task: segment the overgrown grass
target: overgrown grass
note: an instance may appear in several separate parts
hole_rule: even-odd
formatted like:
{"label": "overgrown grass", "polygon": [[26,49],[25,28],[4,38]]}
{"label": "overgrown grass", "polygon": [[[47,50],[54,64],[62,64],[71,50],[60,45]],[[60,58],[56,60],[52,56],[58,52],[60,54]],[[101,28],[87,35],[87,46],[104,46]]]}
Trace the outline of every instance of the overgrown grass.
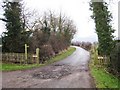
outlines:
{"label": "overgrown grass", "polygon": [[118,78],[111,74],[107,72],[108,71],[104,68],[106,67],[101,67],[98,65],[94,65],[94,61],[96,60],[93,60],[93,55],[90,56],[92,57],[91,60],[90,66],[91,74],[93,77],[95,81],[96,87],[97,88],[120,88],[119,86],[120,82],[120,80]]}
{"label": "overgrown grass", "polygon": [[20,70],[31,69],[32,68],[44,66],[55,62],[58,61],[59,61],[65,58],[73,53],[76,49],[72,47],[71,47],[66,51],[65,51],[60,54],[59,54],[52,58],[48,60],[46,60],[48,61],[43,64],[32,64],[24,65],[14,64],[8,63],[4,63],[0,64],[2,65],[2,68],[0,68],[2,71],[9,71]]}

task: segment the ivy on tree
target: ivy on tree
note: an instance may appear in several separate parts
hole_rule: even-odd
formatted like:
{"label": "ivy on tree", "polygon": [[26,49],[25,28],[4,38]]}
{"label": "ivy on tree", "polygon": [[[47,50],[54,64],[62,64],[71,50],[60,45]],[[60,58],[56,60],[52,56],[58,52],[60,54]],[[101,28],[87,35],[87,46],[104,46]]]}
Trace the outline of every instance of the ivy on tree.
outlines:
{"label": "ivy on tree", "polygon": [[99,45],[98,50],[99,54],[102,55],[108,55],[106,56],[110,55],[111,50],[112,50],[114,45],[113,41],[113,37],[115,36],[111,35],[114,33],[114,29],[112,29],[111,20],[112,22],[112,14],[111,14],[109,10],[108,12],[108,7],[107,3],[103,1],[104,2],[91,2],[90,5],[90,10],[93,12],[92,19],[94,19],[95,22],[96,32],[98,36]]}

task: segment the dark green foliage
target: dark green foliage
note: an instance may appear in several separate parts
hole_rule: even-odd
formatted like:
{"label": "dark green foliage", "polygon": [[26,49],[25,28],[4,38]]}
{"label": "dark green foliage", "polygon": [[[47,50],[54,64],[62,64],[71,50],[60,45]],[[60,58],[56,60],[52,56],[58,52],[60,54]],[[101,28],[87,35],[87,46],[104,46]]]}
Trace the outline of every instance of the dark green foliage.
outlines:
{"label": "dark green foliage", "polygon": [[23,16],[21,16],[22,14],[21,13],[22,11],[20,2],[9,2],[5,1],[3,6],[4,12],[4,22],[6,23],[6,27],[7,31],[2,34],[2,38],[3,50],[2,48],[3,52],[24,52],[24,44],[27,43],[27,38],[29,34],[26,32],[25,33],[25,28],[23,26],[23,22],[21,18]]}
{"label": "dark green foliage", "polygon": [[116,44],[110,55],[110,62],[109,67],[108,67],[110,72],[112,72],[112,73],[120,76],[120,42],[118,43],[116,43]]}
{"label": "dark green foliage", "polygon": [[108,7],[107,2],[106,4],[103,0],[103,2],[93,2],[90,4],[91,8],[90,8],[93,12],[92,18],[93,18],[95,22],[96,30],[98,37],[99,44],[98,49],[98,54],[100,55],[107,56],[109,58],[110,56],[110,62],[107,58],[107,64],[108,68],[107,66],[108,71],[112,73],[112,74],[119,75],[120,75],[120,59],[119,61],[120,55],[120,43],[114,44],[117,42],[113,41],[113,37],[115,37],[111,34],[113,34],[115,30],[113,29],[112,28],[111,22],[112,20],[112,16],[110,12],[109,10],[108,12]]}
{"label": "dark green foliage", "polygon": [[90,6],[92,7],[89,9],[93,11],[93,15],[91,17],[95,20],[96,32],[98,36],[99,45],[98,50],[99,54],[102,55],[110,55],[110,53],[112,49],[114,44],[113,43],[113,37],[112,33],[114,33],[114,30],[113,30],[110,22],[112,21],[112,16],[110,12],[108,10],[107,2],[106,4],[103,0],[103,2],[91,2]]}
{"label": "dark green foliage", "polygon": [[0,36],[0,45],[2,45],[2,38]]}

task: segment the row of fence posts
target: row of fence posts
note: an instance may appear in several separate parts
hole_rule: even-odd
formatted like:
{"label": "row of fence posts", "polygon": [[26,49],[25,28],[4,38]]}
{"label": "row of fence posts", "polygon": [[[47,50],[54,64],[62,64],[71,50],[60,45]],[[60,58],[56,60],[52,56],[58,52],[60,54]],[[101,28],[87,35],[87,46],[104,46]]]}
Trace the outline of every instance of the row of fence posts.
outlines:
{"label": "row of fence posts", "polygon": [[97,47],[98,49],[97,45],[93,47],[94,57],[94,65],[97,65],[99,63],[98,60],[98,52]]}
{"label": "row of fence posts", "polygon": [[93,63],[94,65],[98,65],[103,66],[104,64],[104,66],[109,62],[109,58],[105,56],[99,56],[98,53],[98,45],[94,45],[96,46],[93,46],[92,50],[93,54],[93,61],[94,59]]}
{"label": "row of fence posts", "polygon": [[[40,49],[38,48],[36,48],[36,55],[33,55],[33,58],[36,58],[37,62],[36,60],[36,63],[39,64],[39,55]],[[28,52],[27,48],[29,47],[26,43],[25,46],[25,60],[27,65],[28,57]]]}

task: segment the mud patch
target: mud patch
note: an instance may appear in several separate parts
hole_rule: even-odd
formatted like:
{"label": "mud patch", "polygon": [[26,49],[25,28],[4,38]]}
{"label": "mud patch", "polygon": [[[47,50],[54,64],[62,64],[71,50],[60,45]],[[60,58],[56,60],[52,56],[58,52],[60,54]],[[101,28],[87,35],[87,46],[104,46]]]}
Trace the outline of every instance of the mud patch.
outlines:
{"label": "mud patch", "polygon": [[32,75],[34,78],[43,79],[48,79],[55,78],[59,79],[64,76],[66,76],[72,73],[70,66],[64,65],[66,66],[62,65],[55,65],[51,67],[46,70],[42,70],[39,72],[37,72]]}

